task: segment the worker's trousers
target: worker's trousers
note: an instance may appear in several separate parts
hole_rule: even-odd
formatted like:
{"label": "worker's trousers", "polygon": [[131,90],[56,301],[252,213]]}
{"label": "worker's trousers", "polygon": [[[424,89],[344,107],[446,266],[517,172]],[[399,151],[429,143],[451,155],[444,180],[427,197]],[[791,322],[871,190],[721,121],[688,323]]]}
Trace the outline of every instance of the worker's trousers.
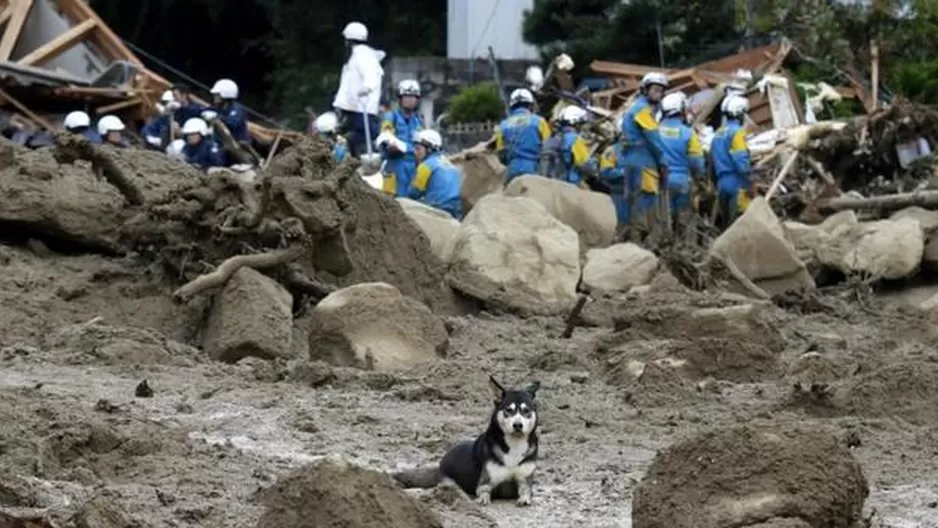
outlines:
{"label": "worker's trousers", "polygon": [[[344,134],[348,144],[349,152],[352,156],[358,158],[363,154],[367,152],[367,145],[363,114],[359,112],[342,111],[342,123]],[[373,143],[379,134],[380,130],[380,122],[377,115],[368,114],[370,138]],[[374,145],[373,145],[374,152],[378,151]]]}

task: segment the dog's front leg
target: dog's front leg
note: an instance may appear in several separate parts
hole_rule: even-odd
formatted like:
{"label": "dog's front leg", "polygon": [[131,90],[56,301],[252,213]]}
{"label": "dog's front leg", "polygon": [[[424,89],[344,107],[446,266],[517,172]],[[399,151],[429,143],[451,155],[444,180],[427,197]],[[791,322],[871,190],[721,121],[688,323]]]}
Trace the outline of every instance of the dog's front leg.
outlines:
{"label": "dog's front leg", "polygon": [[487,505],[491,503],[491,494],[493,489],[490,478],[487,471],[483,470],[476,489],[476,502],[482,505]]}
{"label": "dog's front leg", "polygon": [[517,506],[530,506],[532,503],[533,475],[529,475],[517,479],[518,493]]}

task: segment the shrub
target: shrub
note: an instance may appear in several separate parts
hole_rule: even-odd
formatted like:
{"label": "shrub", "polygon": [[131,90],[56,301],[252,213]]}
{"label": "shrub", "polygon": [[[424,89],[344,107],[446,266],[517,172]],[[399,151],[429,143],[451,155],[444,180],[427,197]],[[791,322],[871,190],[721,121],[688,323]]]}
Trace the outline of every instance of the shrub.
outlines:
{"label": "shrub", "polygon": [[448,111],[448,122],[453,123],[468,123],[492,121],[502,118],[504,113],[504,107],[498,92],[498,88],[496,84],[489,82],[466,87],[450,99]]}

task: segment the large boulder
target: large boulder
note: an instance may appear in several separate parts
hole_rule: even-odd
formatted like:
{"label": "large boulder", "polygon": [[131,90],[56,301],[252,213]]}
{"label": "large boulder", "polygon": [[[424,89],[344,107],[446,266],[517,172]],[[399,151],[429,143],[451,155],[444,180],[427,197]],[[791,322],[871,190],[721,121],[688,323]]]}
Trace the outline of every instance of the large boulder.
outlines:
{"label": "large boulder", "polygon": [[908,277],[916,273],[922,261],[925,245],[925,237],[920,221],[909,217],[902,217],[896,220],[883,220],[872,222],[840,225],[832,231],[829,242],[818,250],[818,257],[822,264],[836,269],[846,274],[859,274],[878,279],[898,279]]}
{"label": "large boulder", "polygon": [[229,363],[234,363],[248,356],[266,359],[273,359],[289,355],[292,344],[292,295],[277,282],[250,268],[242,268],[235,272],[214,300],[211,312],[203,334],[202,347],[214,359]]}
{"label": "large boulder", "polygon": [[115,252],[119,251],[118,238],[123,219],[122,215],[127,201],[117,188],[95,175],[89,162],[59,163],[55,157],[52,149],[26,150],[11,144],[3,144],[0,148],[0,194],[0,222],[18,226],[16,232],[64,242],[68,245]]}
{"label": "large boulder", "polygon": [[617,215],[613,204],[608,194],[581,189],[569,183],[536,175],[525,175],[512,180],[503,192],[507,196],[523,196],[534,200],[541,204],[551,215],[572,228],[578,233],[582,250],[607,247],[614,242],[617,224]]}
{"label": "large boulder", "polygon": [[792,242],[799,257],[813,273],[819,272],[822,267],[818,254],[820,250],[830,244],[833,231],[844,225],[852,226],[859,223],[855,212],[851,210],[845,210],[832,215],[817,225],[809,225],[793,221],[784,221],[783,226],[788,237]]}
{"label": "large boulder", "polygon": [[431,250],[444,262],[448,262],[452,251],[453,241],[460,228],[460,223],[448,213],[417,201],[404,198],[397,199],[410,219],[416,223],[427,237],[430,243]]}
{"label": "large boulder", "polygon": [[852,528],[861,518],[864,502],[869,493],[867,482],[860,465],[843,442],[825,429],[790,425],[759,425],[749,424],[706,432],[676,443],[658,453],[633,495],[632,524],[633,528],[710,528],[770,526],[799,526],[798,520],[815,527]]}
{"label": "large boulder", "polygon": [[318,303],[312,312],[309,324],[309,353],[311,359],[324,361],[336,365],[381,370],[404,368],[432,361],[445,353],[449,342],[448,333],[442,320],[423,304],[402,294],[397,288],[385,283],[363,283],[333,292]]}
{"label": "large boulder", "polygon": [[786,233],[779,220],[763,197],[757,197],[750,205],[744,214],[714,241],[710,249],[711,255],[720,261],[733,263],[750,280],[770,294],[814,288],[815,284],[804,263],[799,257],[791,241],[786,237]]}
{"label": "large boulder", "polygon": [[580,277],[579,246],[578,237],[575,231],[555,218],[540,204],[528,198],[490,195],[483,198],[464,219],[460,231],[457,235],[447,279],[452,287],[487,304],[526,313],[555,314],[566,310],[577,299],[576,287]]}
{"label": "large boulder", "polygon": [[464,214],[470,211],[478,202],[482,198],[487,195],[500,192],[503,186],[506,169],[498,160],[497,155],[487,152],[469,152],[462,156],[457,156],[452,159],[453,164],[459,166],[462,170],[463,176],[461,190],[461,195]]}
{"label": "large boulder", "polygon": [[653,253],[633,243],[615,244],[607,248],[588,250],[586,257],[586,263],[583,269],[582,283],[591,292],[604,292],[627,291],[632,288],[650,283],[659,268],[659,261]]}
{"label": "large boulder", "polygon": [[256,528],[442,528],[442,523],[430,509],[394,484],[386,474],[362,468],[340,459],[329,457],[295,470],[279,480],[274,486],[257,494],[265,508]]}

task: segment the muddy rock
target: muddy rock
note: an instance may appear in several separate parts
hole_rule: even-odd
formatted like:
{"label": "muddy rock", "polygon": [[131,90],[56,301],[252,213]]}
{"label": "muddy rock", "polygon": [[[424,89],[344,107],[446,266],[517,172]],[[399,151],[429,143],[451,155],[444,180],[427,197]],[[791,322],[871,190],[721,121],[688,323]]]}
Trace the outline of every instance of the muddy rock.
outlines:
{"label": "muddy rock", "polygon": [[552,314],[563,312],[576,301],[576,287],[580,277],[579,244],[576,232],[550,215],[546,209],[536,202],[527,198],[491,195],[484,197],[464,219],[455,242],[451,264],[447,279],[452,287],[491,306],[529,313]]}
{"label": "muddy rock", "polygon": [[592,292],[602,292],[627,291],[634,287],[648,284],[655,276],[659,268],[659,263],[657,257],[649,251],[633,243],[625,243],[611,246],[607,248],[590,250],[586,256],[586,264],[583,269],[582,283]]}
{"label": "muddy rock", "polygon": [[422,303],[403,295],[396,287],[383,283],[365,283],[338,290],[320,301],[312,313],[309,324],[309,358],[340,366],[351,366],[369,370],[387,370],[403,368],[433,361],[445,353],[450,339],[443,321]]}
{"label": "muddy rock", "polygon": [[459,230],[461,224],[447,212],[428,206],[420,202],[404,198],[397,198],[399,202],[410,219],[416,223],[430,242],[430,247],[434,254],[444,262],[449,262],[455,237]]}
{"label": "muddy rock", "polygon": [[858,274],[879,279],[898,279],[908,277],[915,274],[919,268],[924,252],[925,238],[920,221],[907,217],[896,220],[883,220],[853,225],[841,225],[832,231],[830,243],[820,249],[818,255],[821,262],[846,274]]}
{"label": "muddy rock", "polygon": [[258,523],[257,528],[441,528],[442,524],[438,518],[428,507],[414,499],[394,484],[386,474],[362,468],[336,458],[326,458],[294,471],[281,479],[272,487],[261,492],[258,496],[266,508]]}
{"label": "muddy rock", "polygon": [[147,329],[131,327],[116,327],[93,321],[66,326],[51,333],[45,340],[45,345],[58,357],[62,357],[67,364],[94,364],[136,366],[147,365],[165,365],[188,366],[200,361],[200,355],[196,349],[187,345],[167,339],[157,332]]}
{"label": "muddy rock", "polygon": [[938,364],[914,361],[890,365],[869,373],[846,379],[838,387],[834,397],[834,404],[845,413],[859,416],[874,417],[898,417],[913,423],[928,424],[938,421]]}
{"label": "muddy rock", "polygon": [[818,250],[830,244],[832,231],[842,225],[856,225],[858,221],[855,211],[846,210],[827,217],[820,225],[809,225],[793,221],[782,222],[788,238],[792,241],[799,258],[805,263],[809,270],[817,272],[822,265],[818,256]]}
{"label": "muddy rock", "polygon": [[810,289],[814,287],[814,281],[785,232],[778,218],[764,199],[759,197],[752,202],[746,212],[713,242],[710,252],[712,256],[724,262],[733,262],[744,275],[768,293],[782,293],[786,291]]}
{"label": "muddy rock", "polygon": [[501,192],[504,181],[505,168],[498,160],[497,155],[490,153],[475,153],[459,159],[454,159],[453,163],[462,169],[463,175],[461,194],[464,214],[468,213],[484,196]]}
{"label": "muddy rock", "polygon": [[860,520],[864,503],[869,491],[862,469],[846,446],[834,435],[824,429],[804,426],[751,424],[707,432],[676,443],[658,453],[633,495],[632,523],[635,528],[723,528],[728,526],[747,527],[772,521],[771,526],[779,526],[782,521],[801,521],[811,526],[850,528]]}
{"label": "muddy rock", "polygon": [[85,503],[79,511],[70,521],[75,528],[134,528],[143,526],[129,517],[127,513],[116,503],[108,498],[99,496]]}
{"label": "muddy rock", "polygon": [[203,173],[193,166],[178,159],[167,156],[161,152],[138,149],[114,149],[109,152],[115,163],[140,191],[148,202],[161,201],[167,199],[175,188],[187,181],[199,181],[204,177]]}
{"label": "muddy rock", "polygon": [[581,189],[569,183],[536,175],[526,175],[514,178],[504,190],[505,196],[522,196],[538,202],[554,217],[577,231],[582,252],[592,248],[605,248],[613,242],[617,225],[616,213],[611,200],[607,194]]}
{"label": "muddy rock", "polygon": [[59,164],[50,148],[32,151],[16,151],[11,160],[0,172],[0,210],[0,221],[17,225],[19,229],[43,237],[93,249],[115,252],[119,251],[118,240],[126,200],[118,190],[96,176],[89,162],[81,161]]}
{"label": "muddy rock", "polygon": [[224,288],[215,298],[203,337],[202,345],[211,358],[233,364],[246,357],[257,357],[263,359],[274,359],[289,354],[292,343],[292,295],[276,282],[251,268],[241,268],[229,279]]}

